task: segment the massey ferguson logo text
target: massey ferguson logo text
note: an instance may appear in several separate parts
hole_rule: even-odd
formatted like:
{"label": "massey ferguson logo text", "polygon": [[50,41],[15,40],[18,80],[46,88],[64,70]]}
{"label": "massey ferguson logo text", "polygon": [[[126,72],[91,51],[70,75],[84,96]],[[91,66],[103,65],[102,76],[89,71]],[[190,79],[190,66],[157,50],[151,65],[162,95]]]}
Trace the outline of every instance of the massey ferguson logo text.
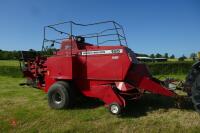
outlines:
{"label": "massey ferguson logo text", "polygon": [[93,51],[81,52],[81,55],[93,55],[106,54],[116,54],[124,52],[123,51],[123,49],[115,49],[113,50],[103,50]]}

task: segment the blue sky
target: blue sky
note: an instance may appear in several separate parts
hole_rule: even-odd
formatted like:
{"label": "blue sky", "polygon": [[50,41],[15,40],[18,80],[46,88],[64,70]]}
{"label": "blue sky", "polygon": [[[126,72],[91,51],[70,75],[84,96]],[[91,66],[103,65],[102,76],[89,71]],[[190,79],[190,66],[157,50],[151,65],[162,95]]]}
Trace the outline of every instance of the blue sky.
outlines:
{"label": "blue sky", "polygon": [[59,22],[72,20],[79,23],[89,23],[108,20],[115,20],[124,26],[125,31],[129,47],[135,52],[151,54],[152,53],[160,53],[164,54],[166,52],[170,54],[175,54],[176,56],[189,55],[193,52],[196,52],[200,50],[200,0],[0,0],[0,49],[7,50],[27,50],[31,48],[33,49],[40,50],[41,48],[43,37],[43,26]]}

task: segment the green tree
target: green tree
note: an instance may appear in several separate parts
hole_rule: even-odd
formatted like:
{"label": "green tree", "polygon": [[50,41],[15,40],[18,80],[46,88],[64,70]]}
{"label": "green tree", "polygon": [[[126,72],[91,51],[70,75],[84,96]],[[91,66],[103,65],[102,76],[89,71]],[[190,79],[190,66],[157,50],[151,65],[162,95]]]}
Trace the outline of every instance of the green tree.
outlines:
{"label": "green tree", "polygon": [[168,53],[166,53],[163,55],[165,56],[163,57],[168,59],[169,58]]}
{"label": "green tree", "polygon": [[152,54],[151,53],[150,58],[155,58],[155,56],[156,55]]}
{"label": "green tree", "polygon": [[173,53],[170,57],[170,59],[175,59],[175,55]]}
{"label": "green tree", "polygon": [[162,58],[162,55],[158,53],[154,56],[157,58]]}
{"label": "green tree", "polygon": [[197,54],[195,53],[191,53],[190,56],[191,59],[195,60],[197,58]]}
{"label": "green tree", "polygon": [[177,60],[182,61],[183,61],[188,58],[184,55]]}
{"label": "green tree", "polygon": [[15,60],[19,59],[19,51],[6,51],[0,50],[0,60]]}

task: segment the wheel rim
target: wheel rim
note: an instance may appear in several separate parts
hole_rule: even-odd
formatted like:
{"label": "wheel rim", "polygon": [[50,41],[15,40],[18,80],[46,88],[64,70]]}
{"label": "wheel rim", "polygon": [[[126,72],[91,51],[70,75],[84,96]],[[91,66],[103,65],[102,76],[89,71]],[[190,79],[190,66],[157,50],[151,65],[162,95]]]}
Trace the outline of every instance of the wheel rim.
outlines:
{"label": "wheel rim", "polygon": [[52,96],[52,98],[55,104],[60,104],[62,101],[62,97],[60,93],[59,92],[55,92]]}
{"label": "wheel rim", "polygon": [[111,109],[110,107],[112,113],[115,114],[117,114],[119,110],[118,106],[116,105],[111,105]]}

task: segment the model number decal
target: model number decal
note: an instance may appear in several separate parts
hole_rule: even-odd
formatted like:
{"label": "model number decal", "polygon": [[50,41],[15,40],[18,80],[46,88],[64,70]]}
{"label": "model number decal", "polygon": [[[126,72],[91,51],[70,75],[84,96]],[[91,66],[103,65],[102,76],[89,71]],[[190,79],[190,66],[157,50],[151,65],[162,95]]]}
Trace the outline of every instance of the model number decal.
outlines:
{"label": "model number decal", "polygon": [[105,50],[91,51],[81,52],[81,55],[93,55],[106,54],[114,54],[123,53],[123,49],[116,49],[112,50]]}

